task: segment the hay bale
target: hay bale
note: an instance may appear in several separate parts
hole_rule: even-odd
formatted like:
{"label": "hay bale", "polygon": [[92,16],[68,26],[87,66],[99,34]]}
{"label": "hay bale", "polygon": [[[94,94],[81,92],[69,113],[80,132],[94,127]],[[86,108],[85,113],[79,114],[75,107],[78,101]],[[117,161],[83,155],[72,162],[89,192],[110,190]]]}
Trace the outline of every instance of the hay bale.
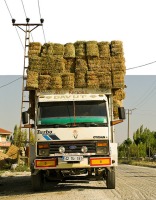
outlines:
{"label": "hay bale", "polygon": [[124,88],[124,81],[125,73],[121,71],[116,71],[112,72],[113,87],[114,88]]}
{"label": "hay bale", "polygon": [[125,97],[125,92],[123,88],[118,89],[114,90],[113,91],[113,98],[120,101],[124,99]]}
{"label": "hay bale", "polygon": [[29,45],[29,50],[37,50],[39,53],[41,50],[41,45],[42,47],[41,43],[37,42],[30,42]]}
{"label": "hay bale", "polygon": [[100,65],[99,58],[95,57],[89,57],[88,60],[88,69],[91,71],[99,71],[99,69],[101,66]]}
{"label": "hay bale", "polygon": [[99,57],[104,58],[109,58],[110,56],[110,43],[108,42],[100,42],[98,43],[99,53]]}
{"label": "hay bale", "polygon": [[124,62],[120,62],[122,63],[114,63],[110,66],[112,66],[111,69],[113,71],[121,71],[125,73],[126,71],[126,67]]}
{"label": "hay bale", "polygon": [[123,50],[123,46],[121,41],[111,41],[110,49],[111,51],[111,56],[124,55]]}
{"label": "hay bale", "polygon": [[86,53],[88,57],[93,57],[91,56],[99,57],[99,51],[97,41],[89,41],[87,42],[86,43]]}
{"label": "hay bale", "polygon": [[53,73],[49,76],[51,76],[51,84],[50,88],[53,89],[61,89],[62,87],[62,81],[61,74],[59,73]]}
{"label": "hay bale", "polygon": [[74,58],[75,56],[75,48],[73,43],[68,43],[64,45],[64,58]]}
{"label": "hay bale", "polygon": [[51,76],[49,75],[39,75],[39,77],[38,86],[39,90],[46,90],[50,89],[51,83]]}
{"label": "hay bale", "polygon": [[125,59],[123,55],[121,54],[122,55],[112,56],[110,58],[111,63],[121,63],[125,62]]}
{"label": "hay bale", "polygon": [[111,72],[112,64],[111,66],[110,61],[106,61],[104,58],[100,58],[99,60],[99,64],[100,68],[99,67],[99,72],[103,72],[107,73]]}
{"label": "hay bale", "polygon": [[13,159],[17,159],[19,148],[17,146],[13,145],[11,145],[8,150],[6,154],[8,157],[9,155],[9,158]]}
{"label": "hay bale", "polygon": [[105,88],[109,89],[112,88],[112,85],[111,72],[106,72],[108,73],[104,72],[97,72],[97,74],[96,74],[98,78],[99,82],[99,87],[101,88]]}
{"label": "hay bale", "polygon": [[78,41],[74,43],[75,49],[75,57],[78,58],[85,58],[86,54],[86,42],[84,41]]}
{"label": "hay bale", "polygon": [[75,71],[75,68],[76,62],[75,58],[66,58],[65,61],[65,72],[72,73],[76,72]]}
{"label": "hay bale", "polygon": [[52,67],[53,72],[56,73],[63,73],[65,70],[65,59],[62,57],[58,56],[54,55],[56,56],[53,56],[54,60],[54,65]]}
{"label": "hay bale", "polygon": [[75,75],[75,88],[83,88],[87,87],[86,78],[86,74],[81,72],[76,72]]}
{"label": "hay bale", "polygon": [[38,72],[36,72],[28,70],[27,74],[27,78],[26,87],[28,90],[33,90],[38,88]]}
{"label": "hay bale", "polygon": [[64,45],[58,43],[54,43],[53,46],[53,55],[59,55],[63,56],[64,54]]}
{"label": "hay bale", "polygon": [[66,73],[62,74],[62,87],[65,89],[74,89],[74,82],[75,80],[74,73]]}
{"label": "hay bale", "polygon": [[82,59],[78,58],[76,60],[75,72],[83,72],[83,73],[87,72],[88,68],[87,64],[87,60],[85,59],[84,59],[80,58]]}
{"label": "hay bale", "polygon": [[87,83],[87,87],[90,88],[99,88],[99,80],[97,76],[96,77],[95,72],[91,71],[88,71],[86,75]]}
{"label": "hay bale", "polygon": [[41,51],[41,56],[52,55],[53,55],[53,43],[46,43],[42,46]]}

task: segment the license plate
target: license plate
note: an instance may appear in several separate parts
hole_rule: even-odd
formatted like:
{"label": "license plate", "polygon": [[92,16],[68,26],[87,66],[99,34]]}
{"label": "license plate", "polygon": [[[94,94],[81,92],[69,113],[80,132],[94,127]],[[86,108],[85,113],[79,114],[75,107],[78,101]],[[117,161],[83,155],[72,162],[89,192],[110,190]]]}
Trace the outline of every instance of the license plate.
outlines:
{"label": "license plate", "polygon": [[82,161],[83,157],[84,156],[64,156],[62,157],[63,161]]}

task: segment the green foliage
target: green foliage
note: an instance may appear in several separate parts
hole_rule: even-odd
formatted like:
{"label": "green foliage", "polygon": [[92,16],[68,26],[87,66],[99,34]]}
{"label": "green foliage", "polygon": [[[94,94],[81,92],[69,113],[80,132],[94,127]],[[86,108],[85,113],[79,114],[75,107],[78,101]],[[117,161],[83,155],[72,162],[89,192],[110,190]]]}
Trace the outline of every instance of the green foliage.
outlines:
{"label": "green foliage", "polygon": [[16,125],[15,124],[14,130],[12,143],[18,147],[22,147],[26,146],[26,145],[29,141],[30,139],[30,143],[33,144],[35,143],[35,138],[33,133],[30,129],[30,133],[31,134],[27,133],[26,128],[24,131],[19,128],[21,127],[19,127]]}
{"label": "green foliage", "polygon": [[129,157],[136,157],[136,158],[149,156],[149,157],[156,153],[156,132],[152,132],[147,128],[145,128],[144,130],[143,125],[141,125],[140,128],[137,129],[135,133],[134,131],[133,137],[133,141],[129,138],[124,141],[119,147],[118,149],[119,151],[119,157],[127,157],[129,160]]}

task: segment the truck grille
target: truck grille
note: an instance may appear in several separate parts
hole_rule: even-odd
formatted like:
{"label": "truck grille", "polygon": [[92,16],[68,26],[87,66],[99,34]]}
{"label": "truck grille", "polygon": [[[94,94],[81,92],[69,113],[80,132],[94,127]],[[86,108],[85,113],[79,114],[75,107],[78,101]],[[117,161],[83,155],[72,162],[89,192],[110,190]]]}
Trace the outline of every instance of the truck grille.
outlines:
{"label": "truck grille", "polygon": [[57,141],[50,143],[50,154],[60,153],[59,152],[59,147],[63,146],[65,149],[65,153],[82,153],[81,148],[83,147],[81,146],[86,146],[88,149],[87,153],[95,153],[96,151],[96,141],[73,141],[75,142],[69,141],[62,141],[56,142]]}

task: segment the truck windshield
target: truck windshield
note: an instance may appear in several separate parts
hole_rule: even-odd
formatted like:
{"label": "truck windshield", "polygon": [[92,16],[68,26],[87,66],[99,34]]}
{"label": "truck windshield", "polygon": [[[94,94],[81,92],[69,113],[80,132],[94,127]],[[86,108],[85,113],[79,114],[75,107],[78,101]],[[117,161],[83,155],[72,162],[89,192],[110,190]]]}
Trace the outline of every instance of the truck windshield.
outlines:
{"label": "truck windshield", "polygon": [[106,102],[104,101],[77,101],[73,102],[69,101],[70,102],[45,102],[39,103],[39,112],[38,125],[44,125],[61,124],[80,123],[107,123],[107,115]]}

